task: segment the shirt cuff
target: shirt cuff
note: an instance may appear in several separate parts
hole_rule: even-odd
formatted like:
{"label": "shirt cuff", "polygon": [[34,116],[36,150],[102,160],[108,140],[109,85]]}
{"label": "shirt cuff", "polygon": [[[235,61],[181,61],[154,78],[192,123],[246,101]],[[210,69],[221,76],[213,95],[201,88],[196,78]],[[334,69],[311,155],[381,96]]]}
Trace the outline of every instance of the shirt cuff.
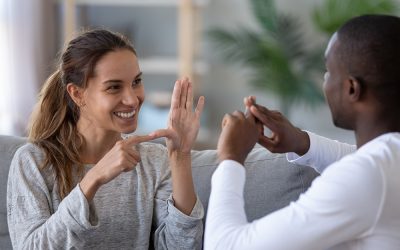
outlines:
{"label": "shirt cuff", "polygon": [[297,154],[293,152],[290,152],[286,154],[286,157],[289,162],[301,165],[310,166],[314,165],[312,159],[315,154],[316,149],[315,148],[316,144],[317,146],[316,139],[316,135],[313,133],[308,131],[304,131],[309,135],[310,141],[310,147],[309,149],[304,155],[300,156]]}
{"label": "shirt cuff", "polygon": [[65,224],[78,231],[83,231],[94,228],[98,227],[98,218],[94,208],[94,205],[89,203],[84,195],[81,190],[78,184],[70,193],[60,204],[58,210],[61,211],[61,217]]}
{"label": "shirt cuff", "polygon": [[175,221],[179,221],[180,224],[186,225],[190,227],[194,224],[192,223],[198,223],[198,221],[203,219],[204,215],[204,210],[201,202],[198,196],[195,204],[192,210],[190,215],[187,215],[182,212],[174,206],[174,201],[171,194],[169,198],[167,199],[168,209],[168,213]]}

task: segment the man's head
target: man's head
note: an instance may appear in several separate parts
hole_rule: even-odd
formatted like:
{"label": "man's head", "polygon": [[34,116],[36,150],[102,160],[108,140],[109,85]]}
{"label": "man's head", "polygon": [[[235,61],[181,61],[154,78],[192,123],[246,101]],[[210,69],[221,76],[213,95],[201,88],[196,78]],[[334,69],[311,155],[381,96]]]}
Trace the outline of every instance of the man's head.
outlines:
{"label": "man's head", "polygon": [[342,26],[332,37],[325,52],[327,71],[325,76],[324,89],[327,100],[330,107],[335,125],[347,129],[355,129],[356,121],[362,112],[367,113],[373,111],[374,118],[393,123],[398,123],[400,119],[398,109],[400,105],[400,18],[386,15],[366,15],[351,19]]}

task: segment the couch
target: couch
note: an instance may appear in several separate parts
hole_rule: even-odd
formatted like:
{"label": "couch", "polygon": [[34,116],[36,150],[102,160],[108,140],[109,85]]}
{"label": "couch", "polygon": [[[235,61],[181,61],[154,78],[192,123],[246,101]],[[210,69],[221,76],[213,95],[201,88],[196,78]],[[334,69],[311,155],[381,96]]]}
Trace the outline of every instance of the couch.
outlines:
{"label": "couch", "polygon": [[[285,155],[281,154],[272,154],[262,147],[256,146],[251,152],[246,160],[245,164],[247,171],[247,178],[244,192],[246,213],[249,221],[254,220],[285,206],[297,199],[299,195],[307,189],[317,174],[312,168],[301,166],[296,166],[286,161]],[[11,249],[11,244],[8,232],[6,202],[7,180],[10,163],[16,150],[27,141],[24,138],[0,135],[0,249]],[[207,209],[208,199],[210,192],[210,182],[212,174],[217,166],[217,156],[215,150],[205,150],[201,151],[193,151],[192,156],[192,160],[193,176],[196,190],[203,204],[205,209]]]}

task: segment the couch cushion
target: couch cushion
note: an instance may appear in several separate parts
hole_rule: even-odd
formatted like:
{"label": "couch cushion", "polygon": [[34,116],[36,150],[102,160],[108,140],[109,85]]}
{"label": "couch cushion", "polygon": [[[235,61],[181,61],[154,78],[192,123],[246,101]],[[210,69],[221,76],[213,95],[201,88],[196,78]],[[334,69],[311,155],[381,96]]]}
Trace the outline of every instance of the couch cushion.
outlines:
{"label": "couch cushion", "polygon": [[0,202],[0,249],[11,249],[11,243],[8,232],[7,217],[6,199],[7,187],[7,180],[11,161],[15,152],[20,146],[26,142],[26,139],[18,137],[0,135]]}
{"label": "couch cushion", "polygon": [[[292,201],[297,200],[300,194],[307,190],[314,178],[318,175],[312,168],[303,166],[295,165],[287,161],[285,154],[275,154],[271,153],[264,148],[258,146],[251,151],[245,162],[246,172],[246,181],[244,193],[245,205],[246,213],[249,221],[263,217],[263,216],[288,205]],[[209,150],[205,151],[194,151],[192,155],[193,163],[193,175],[196,191],[203,204],[204,208],[207,209],[211,185],[211,176],[217,166],[217,154],[215,150]]]}

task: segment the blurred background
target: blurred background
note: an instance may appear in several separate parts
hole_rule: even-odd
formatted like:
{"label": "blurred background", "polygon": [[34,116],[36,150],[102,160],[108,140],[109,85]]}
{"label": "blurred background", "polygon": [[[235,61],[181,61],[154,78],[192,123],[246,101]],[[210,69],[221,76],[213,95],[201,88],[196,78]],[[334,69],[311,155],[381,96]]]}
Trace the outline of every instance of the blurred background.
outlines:
{"label": "blurred background", "polygon": [[305,0],[301,1],[285,0],[68,0],[0,0],[0,134],[26,136],[26,127],[40,87],[53,70],[63,44],[84,29],[95,28],[104,28],[123,33],[133,41],[139,57],[139,63],[144,75],[146,101],[140,113],[138,133],[146,133],[166,126],[171,92],[176,79],[188,75],[194,82],[196,96],[204,95],[206,99],[201,128],[196,145],[197,149],[215,148],[220,130],[220,122],[225,113],[243,109],[243,97],[255,94],[258,103],[282,112],[298,127],[344,142],[355,143],[351,132],[335,128],[332,124],[329,110],[323,98],[322,87],[324,68],[323,53],[328,40],[334,31],[349,18],[365,13],[381,13],[398,14],[400,0]]}

